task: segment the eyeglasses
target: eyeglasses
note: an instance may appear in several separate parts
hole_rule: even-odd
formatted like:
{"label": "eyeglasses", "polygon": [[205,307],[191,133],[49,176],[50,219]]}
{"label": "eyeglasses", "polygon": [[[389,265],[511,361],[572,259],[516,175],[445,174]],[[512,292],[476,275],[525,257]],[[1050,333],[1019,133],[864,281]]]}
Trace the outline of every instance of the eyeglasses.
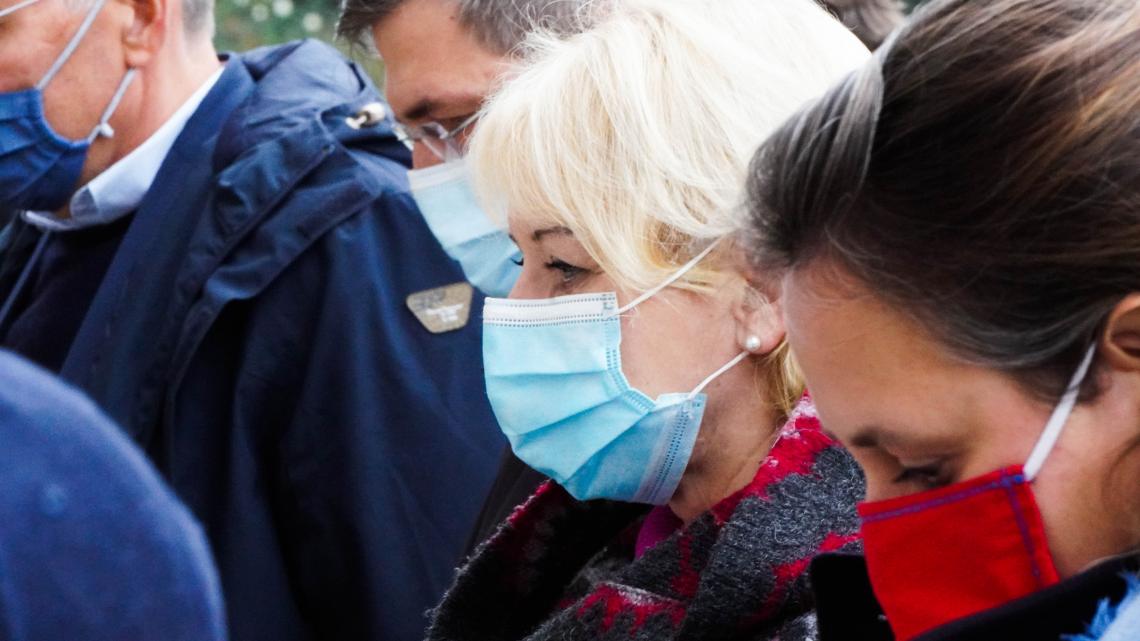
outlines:
{"label": "eyeglasses", "polygon": [[410,148],[416,143],[422,143],[435,155],[441,160],[446,161],[457,159],[463,156],[464,149],[456,138],[478,120],[480,114],[476,113],[462,121],[455,129],[448,130],[437,122],[429,122],[422,125],[414,126],[405,125],[397,122],[393,128],[398,138]]}

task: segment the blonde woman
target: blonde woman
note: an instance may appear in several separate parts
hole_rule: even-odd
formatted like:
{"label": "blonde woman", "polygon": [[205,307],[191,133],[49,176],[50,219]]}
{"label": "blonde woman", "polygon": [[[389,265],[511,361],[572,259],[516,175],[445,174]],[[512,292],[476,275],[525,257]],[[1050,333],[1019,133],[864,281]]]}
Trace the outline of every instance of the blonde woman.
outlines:
{"label": "blonde woman", "polygon": [[812,638],[814,628],[804,571],[818,552],[857,546],[855,502],[862,494],[862,481],[851,458],[822,433],[784,346],[784,330],[775,304],[746,285],[731,234],[750,156],[781,121],[869,56],[858,40],[811,0],[630,0],[594,5],[589,31],[565,40],[536,35],[517,74],[488,104],[468,150],[476,187],[491,211],[503,214],[523,256],[522,274],[508,299],[489,299],[484,310],[487,394],[517,457],[551,478],[472,558],[435,614],[429,639],[531,640]]}

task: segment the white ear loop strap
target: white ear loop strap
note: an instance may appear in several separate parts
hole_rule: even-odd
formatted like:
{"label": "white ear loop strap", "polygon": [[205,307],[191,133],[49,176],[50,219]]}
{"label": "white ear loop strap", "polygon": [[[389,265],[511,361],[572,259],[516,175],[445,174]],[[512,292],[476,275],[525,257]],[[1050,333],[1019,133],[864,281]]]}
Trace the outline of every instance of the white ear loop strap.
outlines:
{"label": "white ear loop strap", "polygon": [[35,4],[41,0],[24,0],[6,9],[0,11],[0,18],[5,17],[34,4]]}
{"label": "white ear loop strap", "polygon": [[613,315],[621,315],[633,309],[670,286],[690,271],[714,250],[719,243],[721,242],[722,238],[718,238],[705,249],[684,265],[662,283],[647,291],[629,303],[617,310]]}
{"label": "white ear loop strap", "polygon": [[1088,372],[1096,351],[1096,344],[1090,347],[1072,378],[1067,389],[1046,424],[1039,440],[1035,446],[1023,468],[1027,481],[1032,481],[1040,471],[1046,459],[1054,448],[1061,433],[1077,402],[1080,392],[1080,387]]}
{"label": "white ear loop strap", "polygon": [[[714,250],[723,238],[718,238],[675,272],[670,277],[660,284],[644,293],[629,303],[613,312],[611,316],[617,316],[628,312],[670,286],[690,271]],[[702,381],[687,397],[691,399],[699,394],[710,384],[726,372],[745,360],[752,353],[749,351],[743,351],[726,364]]]}
{"label": "white ear loop strap", "polygon": [[135,75],[136,71],[134,68],[128,70],[112,98],[108,106],[103,113],[98,124],[87,138],[87,142],[90,143],[100,136],[111,138],[114,136],[114,130],[109,126],[108,122],[123,98],[129,86]]}
{"label": "white ear loop strap", "polygon": [[62,67],[70,58],[97,17],[107,0],[98,0],[95,5],[91,8],[76,33],[42,79],[36,84],[36,89],[43,90],[47,85],[58,73]]}
{"label": "white ear loop strap", "polygon": [[691,399],[699,394],[710,384],[722,375],[746,359],[752,353],[748,351],[742,352],[703,381],[689,394],[688,398]]}

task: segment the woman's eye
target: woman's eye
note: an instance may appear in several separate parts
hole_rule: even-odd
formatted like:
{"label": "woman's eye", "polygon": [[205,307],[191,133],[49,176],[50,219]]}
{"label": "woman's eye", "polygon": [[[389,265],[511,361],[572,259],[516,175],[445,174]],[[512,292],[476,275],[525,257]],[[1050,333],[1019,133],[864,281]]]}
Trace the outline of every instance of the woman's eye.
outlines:
{"label": "woman's eye", "polygon": [[904,467],[899,475],[894,480],[894,484],[915,483],[927,488],[931,489],[945,485],[948,483],[943,472],[941,463],[912,467]]}
{"label": "woman's eye", "polygon": [[563,284],[571,282],[588,271],[588,270],[575,266],[558,259],[553,259],[546,264],[546,268],[557,272]]}

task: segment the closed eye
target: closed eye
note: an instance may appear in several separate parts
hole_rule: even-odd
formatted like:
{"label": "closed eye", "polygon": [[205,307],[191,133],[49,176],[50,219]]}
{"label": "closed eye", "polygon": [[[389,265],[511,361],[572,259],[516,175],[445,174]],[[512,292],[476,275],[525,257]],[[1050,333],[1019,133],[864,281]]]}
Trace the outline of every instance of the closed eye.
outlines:
{"label": "closed eye", "polygon": [[555,258],[546,263],[545,267],[558,273],[564,285],[589,272],[588,270],[576,266]]}

